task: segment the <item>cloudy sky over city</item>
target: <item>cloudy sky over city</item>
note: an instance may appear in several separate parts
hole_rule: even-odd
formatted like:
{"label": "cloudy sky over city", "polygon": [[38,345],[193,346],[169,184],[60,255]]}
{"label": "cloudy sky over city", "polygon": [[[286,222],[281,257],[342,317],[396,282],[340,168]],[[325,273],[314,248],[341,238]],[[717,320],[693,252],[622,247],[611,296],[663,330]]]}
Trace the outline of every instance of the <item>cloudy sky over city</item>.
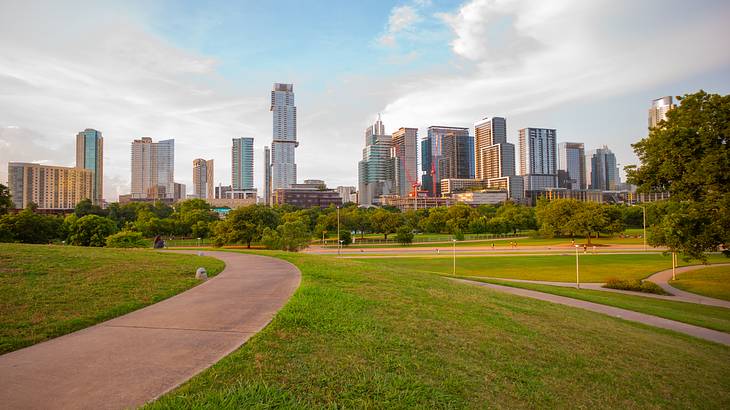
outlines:
{"label": "cloudy sky over city", "polygon": [[256,186],[262,187],[263,146],[271,143],[270,89],[273,82],[294,83],[298,113],[298,179],[325,179],[329,186],[357,185],[357,165],[364,142],[363,129],[381,113],[388,133],[403,126],[420,128],[421,135],[429,125],[470,126],[482,117],[506,116],[509,142],[517,143],[517,130],[527,126],[557,128],[558,141],[584,142],[588,149],[608,144],[622,166],[636,161],[629,145],[645,135],[650,99],[704,90],[724,94],[730,93],[730,1],[631,0],[521,0],[317,2],[313,1],[209,1],[0,1],[0,181],[6,182],[8,160],[73,166],[75,134],[85,128],[99,129],[105,137],[105,196],[108,201],[130,191],[130,141],[141,136],[176,140],[176,179],[192,188],[192,159],[215,158],[215,183],[230,184],[231,137],[254,136]]}

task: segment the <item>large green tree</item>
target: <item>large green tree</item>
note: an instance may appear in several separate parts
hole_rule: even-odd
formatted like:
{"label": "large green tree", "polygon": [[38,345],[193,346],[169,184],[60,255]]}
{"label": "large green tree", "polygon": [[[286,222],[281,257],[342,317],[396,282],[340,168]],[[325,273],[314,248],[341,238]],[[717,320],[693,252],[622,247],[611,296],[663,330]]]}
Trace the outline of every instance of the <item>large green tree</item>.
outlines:
{"label": "large green tree", "polygon": [[240,207],[229,212],[225,220],[218,223],[213,227],[214,242],[220,246],[226,244],[245,243],[249,249],[252,242],[260,240],[266,228],[274,229],[279,225],[280,215],[273,209],[264,205],[252,205],[244,207]]}
{"label": "large green tree", "polygon": [[6,214],[9,210],[14,208],[14,205],[11,199],[11,196],[8,187],[0,183],[0,215]]}
{"label": "large green tree", "polygon": [[370,217],[371,226],[374,232],[380,233],[384,234],[384,239],[387,240],[388,235],[396,232],[403,222],[403,218],[401,214],[396,212],[392,212],[381,208],[372,213]]}
{"label": "large green tree", "polygon": [[69,243],[72,245],[102,247],[106,245],[106,238],[112,234],[116,233],[117,229],[115,222],[108,218],[90,214],[76,220],[72,223],[69,229]]}
{"label": "large green tree", "polygon": [[650,130],[649,136],[632,145],[641,165],[626,167],[628,182],[636,184],[640,192],[670,192],[670,202],[676,202],[677,206],[667,207],[667,212],[652,229],[649,241],[652,245],[667,246],[671,251],[683,253],[693,258],[704,259],[705,252],[716,250],[719,246],[730,247],[730,148],[728,144],[730,137],[730,95],[723,96],[701,91],[678,98],[680,105],[667,113],[667,120]]}

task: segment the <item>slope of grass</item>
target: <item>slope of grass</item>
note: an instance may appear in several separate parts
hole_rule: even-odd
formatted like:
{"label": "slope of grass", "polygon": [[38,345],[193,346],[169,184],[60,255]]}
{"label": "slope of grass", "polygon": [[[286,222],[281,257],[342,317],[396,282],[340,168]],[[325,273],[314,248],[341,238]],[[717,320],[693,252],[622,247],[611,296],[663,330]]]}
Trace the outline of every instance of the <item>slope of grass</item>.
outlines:
{"label": "slope of grass", "polygon": [[0,353],[4,353],[78,330],[165,299],[192,287],[199,282],[194,277],[195,270],[203,265],[211,276],[223,270],[223,262],[212,258],[189,255],[163,254],[149,250],[132,250],[42,245],[0,244]]}
{"label": "slope of grass", "polygon": [[630,310],[720,331],[730,334],[730,309],[720,307],[660,299],[616,293],[612,292],[570,288],[555,286],[469,277],[463,277],[467,279],[532,290],[568,297]]}
{"label": "slope of grass", "polygon": [[267,253],[291,261],[301,269],[303,275],[301,287],[271,323],[240,349],[148,407],[153,408],[364,408],[481,408],[488,407],[579,408],[625,408],[690,407],[727,408],[730,404],[730,351],[728,347],[578,309],[497,292],[399,268],[356,261],[297,254]]}
{"label": "slope of grass", "polygon": [[704,268],[699,270],[687,272],[677,275],[677,280],[669,282],[671,285],[679,289],[706,296],[730,301],[730,266],[719,266],[715,267]]}
{"label": "slope of grass", "polygon": [[[473,276],[565,282],[575,282],[575,255],[535,256],[519,255],[521,256],[489,257],[459,257],[456,261],[456,274],[462,276]],[[612,277],[619,279],[642,279],[658,271],[671,268],[671,256],[659,254],[586,254],[580,254],[579,258],[581,282],[603,282]],[[372,265],[401,267],[419,271],[443,274],[451,274],[453,270],[453,258],[443,257],[416,256],[416,257],[382,258],[367,258],[361,260]],[[728,262],[727,257],[712,255],[709,262]]]}

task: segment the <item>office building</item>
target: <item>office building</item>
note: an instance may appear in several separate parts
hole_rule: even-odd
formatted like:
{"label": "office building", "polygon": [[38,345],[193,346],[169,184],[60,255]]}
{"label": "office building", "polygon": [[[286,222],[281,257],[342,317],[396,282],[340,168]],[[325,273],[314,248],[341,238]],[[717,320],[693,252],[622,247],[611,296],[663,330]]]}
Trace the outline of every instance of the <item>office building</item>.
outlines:
{"label": "office building", "polygon": [[506,202],[508,199],[508,192],[505,190],[493,189],[495,190],[489,190],[475,191],[456,193],[450,196],[459,203],[463,203],[475,207],[481,205],[493,205]]}
{"label": "office building", "polygon": [[427,191],[429,196],[441,196],[440,181],[444,179],[465,179],[474,178],[474,138],[469,135],[469,129],[461,127],[435,126],[429,126],[427,136],[421,140],[421,176],[422,188]]}
{"label": "office building", "polygon": [[385,195],[389,195],[394,193],[394,178],[393,161],[391,160],[392,136],[384,134],[384,126],[379,115],[378,120],[371,126],[365,130],[365,146],[363,150],[362,160],[358,164],[358,196],[359,204],[366,206],[378,204],[380,196]]}
{"label": "office building", "polygon": [[174,201],[178,201],[187,199],[186,186],[185,184],[175,182],[174,185],[174,192],[173,199]]}
{"label": "office building", "polygon": [[585,151],[583,143],[566,142],[558,143],[558,187],[576,190],[579,189],[587,189],[585,165]]}
{"label": "office building", "polygon": [[417,156],[417,134],[418,130],[415,128],[403,128],[403,127],[392,133],[392,144],[391,157],[393,162],[394,178],[394,192],[399,195],[406,196],[411,192],[418,183]]}
{"label": "office building", "polygon": [[594,190],[613,191],[617,190],[620,183],[619,175],[619,171],[617,166],[615,154],[605,145],[601,148],[591,151],[587,157],[590,159],[590,188]]}
{"label": "office building", "polygon": [[267,206],[271,204],[271,153],[269,147],[265,145],[264,150],[264,198],[264,202]]}
{"label": "office building", "polygon": [[241,138],[232,138],[232,174],[231,181],[234,190],[245,190],[252,189],[254,185],[254,150],[253,146],[254,142],[254,138],[245,137]]}
{"label": "office building", "polygon": [[193,160],[193,195],[195,198],[206,199],[210,199],[214,198],[214,159],[208,160],[200,158]]}
{"label": "office building", "polygon": [[83,131],[78,133],[76,137],[76,167],[90,170],[93,178],[91,200],[94,205],[102,205],[104,192],[103,191],[103,138],[101,132],[88,128]]}
{"label": "office building", "polygon": [[132,142],[131,149],[131,199],[174,199],[174,139],[165,140],[155,143],[148,136]]}
{"label": "office building", "polygon": [[457,193],[472,190],[481,190],[489,187],[488,181],[471,178],[465,179],[458,179],[450,178],[440,180],[440,191],[442,196],[452,196]]}
{"label": "office building", "polygon": [[91,198],[93,194],[95,173],[88,169],[41,165],[32,163],[8,162],[8,186],[15,209],[25,209],[32,203],[36,204],[40,210],[72,210],[80,201]]}
{"label": "office building", "polygon": [[541,191],[547,188],[557,187],[557,159],[556,130],[543,128],[525,128],[519,130],[520,160],[520,174],[524,180],[524,189],[526,193],[534,191]]}
{"label": "office building", "polygon": [[505,176],[514,175],[514,145],[507,142],[506,131],[506,120],[501,117],[493,117],[484,119],[475,123],[475,134],[474,138],[475,150],[475,177],[478,179],[487,179]]}
{"label": "office building", "polygon": [[331,189],[322,189],[320,185],[314,186],[311,184],[292,184],[291,188],[281,188],[273,190],[272,203],[276,205],[289,205],[301,208],[310,208],[315,207],[326,208],[330,206],[341,206],[343,202],[338,192]]}
{"label": "office building", "polygon": [[271,148],[272,190],[280,188],[288,188],[297,181],[297,170],[295,160],[295,148],[298,147],[296,128],[296,109],[293,88],[293,84],[285,84],[275,83],[272,90],[270,111],[272,112],[273,130],[273,138]]}
{"label": "office building", "polygon": [[339,194],[342,199],[342,202],[345,203],[349,202],[356,203],[357,201],[357,194],[355,186],[339,186],[334,189]]}
{"label": "office building", "polygon": [[650,108],[648,112],[648,124],[649,128],[653,128],[657,126],[660,122],[666,120],[668,112],[676,106],[673,103],[673,98],[670,96],[666,96],[661,98],[653,100]]}

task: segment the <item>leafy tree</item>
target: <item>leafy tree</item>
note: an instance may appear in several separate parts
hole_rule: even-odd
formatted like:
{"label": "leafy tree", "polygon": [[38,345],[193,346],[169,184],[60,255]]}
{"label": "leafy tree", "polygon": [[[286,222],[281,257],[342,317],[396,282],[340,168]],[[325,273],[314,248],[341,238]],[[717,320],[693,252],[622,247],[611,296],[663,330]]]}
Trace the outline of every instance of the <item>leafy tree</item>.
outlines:
{"label": "leafy tree", "polygon": [[84,199],[76,205],[74,212],[75,215],[80,218],[87,215],[94,214],[92,215],[106,216],[107,212],[98,205],[94,205],[90,199]]}
{"label": "leafy tree", "polygon": [[141,233],[130,231],[122,231],[106,237],[106,246],[113,248],[141,248],[148,247],[149,243],[144,238]]}
{"label": "leafy tree", "polygon": [[451,233],[462,232],[462,236],[464,231],[468,229],[470,223],[476,216],[476,210],[465,204],[459,203],[446,209],[447,218],[446,224],[447,230]]}
{"label": "leafy tree", "polygon": [[570,223],[574,214],[581,205],[581,202],[573,199],[558,199],[553,201],[541,200],[537,203],[536,212],[540,233],[544,236],[548,237],[563,236],[574,236],[574,232],[571,229]]}
{"label": "leafy tree", "polygon": [[[280,217],[278,213],[273,209],[264,205],[251,205],[232,210],[227,216],[225,220],[217,224],[213,231],[215,244],[220,246],[224,244],[245,243],[249,249],[252,242],[260,240],[266,228],[275,229],[279,223]],[[309,234],[309,229],[304,230]]]}
{"label": "leafy tree", "polygon": [[667,120],[650,130],[649,136],[632,145],[642,165],[626,167],[628,182],[636,184],[640,192],[668,191],[671,195],[670,200],[678,206],[669,207],[648,239],[652,245],[668,246],[672,252],[682,252],[693,258],[705,259],[704,252],[716,250],[719,246],[730,247],[730,154],[730,95],[723,96],[700,91],[679,98],[680,105],[667,113]]}
{"label": "leafy tree", "polygon": [[0,215],[7,214],[9,210],[14,208],[14,204],[12,201],[10,193],[8,187],[0,183]]}
{"label": "leafy tree", "polygon": [[414,238],[414,235],[411,229],[407,226],[401,226],[396,233],[396,239],[400,244],[404,245],[408,245],[412,243]]}
{"label": "leafy tree", "polygon": [[352,236],[349,230],[344,230],[346,231],[341,231],[340,236],[340,242],[341,240],[343,246],[351,245],[352,241]]}
{"label": "leafy tree", "polygon": [[529,207],[517,205],[511,202],[506,202],[497,210],[496,215],[497,216],[505,218],[514,234],[516,234],[518,230],[535,229],[537,226],[534,209]]}
{"label": "leafy tree", "polygon": [[59,217],[36,214],[30,209],[26,209],[14,215],[10,214],[5,215],[0,218],[0,241],[39,244],[48,243],[59,238],[60,228],[63,222]]}
{"label": "leafy tree", "polygon": [[297,220],[285,222],[274,229],[267,227],[263,230],[262,241],[269,249],[279,249],[292,252],[296,252],[306,247],[309,243],[311,235],[307,228],[307,224],[301,219],[295,219]]}
{"label": "leafy tree", "polygon": [[421,220],[420,227],[421,231],[429,233],[449,233],[447,222],[449,219],[448,213],[446,207],[431,208],[427,217]]}
{"label": "leafy tree", "polygon": [[398,228],[402,225],[402,215],[398,213],[388,211],[382,208],[375,211],[371,216],[370,220],[373,231],[375,232],[384,234],[384,239],[387,240],[388,235],[396,232]]}
{"label": "leafy tree", "polygon": [[78,219],[70,226],[69,239],[69,243],[73,245],[86,246],[92,246],[101,247],[106,245],[106,238],[117,231],[116,224],[110,219],[96,215],[91,214]]}

